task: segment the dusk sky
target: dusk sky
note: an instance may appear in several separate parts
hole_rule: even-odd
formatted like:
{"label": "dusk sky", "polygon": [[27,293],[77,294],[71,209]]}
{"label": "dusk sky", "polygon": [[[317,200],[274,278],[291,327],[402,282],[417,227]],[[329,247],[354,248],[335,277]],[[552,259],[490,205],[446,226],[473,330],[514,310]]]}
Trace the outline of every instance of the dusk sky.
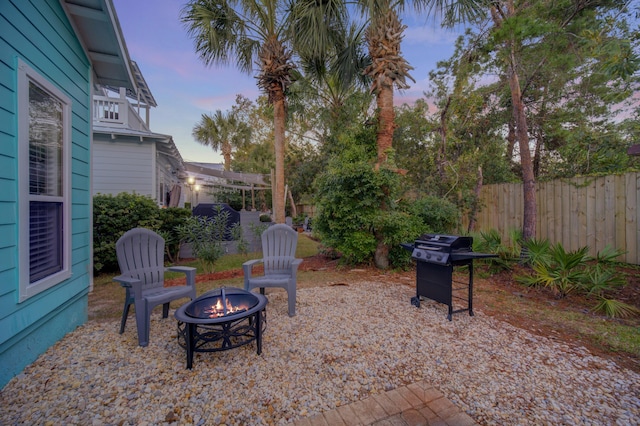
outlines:
{"label": "dusk sky", "polygon": [[[234,65],[206,67],[196,56],[192,42],[180,20],[180,11],[186,0],[113,0],[131,59],[136,61],[158,105],[151,110],[150,126],[152,131],[172,136],[184,160],[202,162],[222,162],[222,155],[196,142],[191,135],[192,128],[199,121],[202,114],[229,110],[234,103],[236,94],[241,94],[254,101],[260,94],[254,76],[241,73]],[[453,31],[441,29],[439,23],[432,18],[404,16],[403,23],[408,26],[402,46],[403,55],[415,69],[411,73],[416,82],[410,89],[396,95],[396,104],[411,103],[421,97],[428,87],[428,73],[435,68],[436,62],[448,58],[453,52],[453,43],[457,35]]]}

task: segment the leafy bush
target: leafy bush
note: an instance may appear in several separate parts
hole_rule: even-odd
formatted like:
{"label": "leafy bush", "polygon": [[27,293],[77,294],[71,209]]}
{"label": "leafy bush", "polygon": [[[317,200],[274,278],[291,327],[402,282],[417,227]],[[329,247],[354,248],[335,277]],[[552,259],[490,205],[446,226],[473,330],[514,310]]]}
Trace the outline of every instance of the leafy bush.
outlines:
{"label": "leafy bush", "polygon": [[384,243],[390,248],[389,253],[389,260],[391,265],[397,268],[406,269],[413,266],[413,262],[408,251],[400,246],[401,243],[414,241],[421,233],[424,229],[424,225],[420,218],[409,213],[400,211],[393,211],[391,212],[384,212],[376,219],[376,229],[380,229],[384,237]]}
{"label": "leafy bush", "polygon": [[488,263],[492,272],[499,270],[511,270],[515,261],[519,258],[521,237],[521,231],[513,229],[510,233],[510,239],[512,243],[507,242],[503,242],[500,234],[496,229],[491,229],[487,231],[480,231],[478,235],[474,235],[474,251],[494,254],[498,256],[497,258],[488,258],[483,261]]}
{"label": "leafy bush", "polygon": [[192,212],[186,208],[170,207],[172,208],[160,209],[160,217],[161,223],[160,228],[157,232],[165,239],[165,248],[168,259],[171,262],[175,262],[178,260],[181,243],[180,238],[176,229],[192,216]]}
{"label": "leafy bush", "polygon": [[250,222],[249,227],[252,233],[259,239],[260,239],[263,232],[271,225],[271,221],[265,222],[261,221],[261,223],[259,224],[251,223]]}
{"label": "leafy bush", "polygon": [[343,255],[342,261],[353,264],[371,262],[376,246],[376,241],[372,231],[373,220],[380,205],[380,186],[377,180],[371,163],[367,161],[369,157],[360,146],[355,146],[341,155],[334,157],[329,163],[326,171],[317,178],[317,199],[316,204],[318,212],[315,224],[315,229],[324,245],[331,247]]}
{"label": "leafy bush", "polygon": [[115,196],[98,194],[93,198],[94,244],[94,270],[99,271],[115,271],[118,267],[115,246],[116,241],[127,231],[136,227],[144,227],[156,231],[160,230],[162,223],[161,212],[154,200],[149,197],[134,194],[122,193]]}
{"label": "leafy bush", "polygon": [[272,222],[271,216],[268,214],[261,214],[259,217],[259,221],[262,222]]}
{"label": "leafy bush", "polygon": [[201,264],[202,269],[208,273],[213,272],[215,263],[225,252],[223,242],[243,234],[238,223],[229,228],[227,225],[230,213],[224,209],[220,204],[214,207],[216,213],[213,217],[199,216],[193,216],[187,219],[185,223],[177,227],[177,232],[181,241],[192,244],[193,253]]}
{"label": "leafy bush", "polygon": [[411,214],[420,218],[425,228],[425,232],[444,234],[451,234],[458,226],[460,222],[460,213],[457,206],[446,199],[433,196],[427,196],[417,200],[410,205],[409,210]]}
{"label": "leafy bush", "polygon": [[323,245],[342,254],[341,261],[351,264],[370,263],[374,258],[377,249],[387,250],[391,267],[405,266],[409,258],[408,252],[399,250],[399,242],[414,239],[419,232],[419,219],[402,211],[395,201],[400,198],[401,184],[401,176],[394,171],[383,167],[375,171],[375,135],[366,133],[352,136],[344,142],[344,150],[330,160],[326,169],[316,180],[316,205],[318,210],[314,218],[314,232],[320,239]]}
{"label": "leafy bush", "polygon": [[232,226],[231,231],[231,239],[237,242],[237,252],[241,254],[247,254],[249,249],[249,243],[244,237],[243,229],[238,222]]}

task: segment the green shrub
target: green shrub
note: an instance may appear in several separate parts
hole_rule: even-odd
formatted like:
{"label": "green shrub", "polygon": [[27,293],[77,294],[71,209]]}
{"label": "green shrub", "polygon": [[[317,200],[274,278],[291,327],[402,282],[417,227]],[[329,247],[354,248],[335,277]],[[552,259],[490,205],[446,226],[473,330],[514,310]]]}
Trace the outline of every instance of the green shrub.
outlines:
{"label": "green shrub", "polygon": [[373,231],[373,223],[382,202],[380,183],[367,154],[360,146],[353,146],[330,161],[326,170],[317,179],[317,196],[316,205],[318,209],[314,230],[319,236],[323,244],[334,249],[342,255],[342,261],[351,264],[364,263],[372,261],[376,246],[376,241]]}
{"label": "green shrub", "polygon": [[231,229],[231,238],[237,242],[237,252],[245,255],[248,253],[249,247],[249,243],[244,237],[243,229],[239,223],[235,223]]}
{"label": "green shrub", "polygon": [[261,221],[261,223],[259,224],[251,223],[250,222],[249,227],[251,231],[257,239],[260,239],[263,232],[268,228],[269,228],[270,224],[271,221],[265,222]]}
{"label": "green shrub", "polygon": [[457,206],[446,199],[433,196],[426,196],[410,204],[409,209],[410,213],[420,218],[424,226],[426,232],[442,234],[449,234],[453,233],[460,223],[460,213]]}
{"label": "green shrub", "polygon": [[511,270],[514,264],[519,258],[521,237],[522,233],[518,230],[510,230],[510,239],[511,243],[507,242],[503,242],[502,238],[499,232],[493,228],[487,231],[480,231],[479,234],[474,234],[473,247],[474,251],[494,254],[498,256],[497,258],[489,258],[481,261],[488,264],[491,272],[497,272],[501,270]]}
{"label": "green shrub", "polygon": [[329,161],[327,168],[316,180],[316,201],[317,213],[314,217],[313,228],[323,245],[343,256],[340,261],[351,264],[371,263],[378,248],[386,250],[390,267],[405,267],[409,259],[409,253],[400,248],[399,243],[416,237],[419,232],[418,219],[402,211],[395,200],[400,198],[402,177],[389,167],[374,168],[375,154],[375,134],[364,132],[343,140],[343,150]]}
{"label": "green shrub", "polygon": [[162,223],[160,210],[153,199],[145,196],[126,193],[121,193],[116,196],[99,194],[93,197],[94,245],[94,270],[99,271],[116,271],[118,267],[115,246],[116,241],[127,231],[136,227],[144,227],[156,231],[160,230]]}
{"label": "green shrub", "polygon": [[188,209],[176,207],[170,207],[172,208],[160,209],[160,216],[161,224],[158,232],[165,240],[165,248],[168,260],[173,263],[178,260],[181,243],[180,238],[176,229],[192,216],[192,212]]}
{"label": "green shrub", "polygon": [[202,270],[207,273],[213,272],[215,263],[225,252],[223,242],[240,234],[239,225],[235,224],[232,228],[228,228],[227,225],[230,213],[224,209],[220,204],[214,207],[216,214],[211,217],[201,216],[194,216],[189,218],[181,225],[176,228],[180,241],[191,244],[193,253],[201,264]]}
{"label": "green shrub", "polygon": [[408,251],[401,247],[399,244],[414,241],[424,228],[420,218],[406,212],[398,211],[391,211],[380,215],[376,220],[376,228],[381,230],[384,237],[384,242],[389,248],[389,261],[392,266],[396,268],[406,269],[413,266],[413,262]]}
{"label": "green shrub", "polygon": [[268,214],[261,214],[259,217],[259,221],[262,222],[272,222],[271,216]]}

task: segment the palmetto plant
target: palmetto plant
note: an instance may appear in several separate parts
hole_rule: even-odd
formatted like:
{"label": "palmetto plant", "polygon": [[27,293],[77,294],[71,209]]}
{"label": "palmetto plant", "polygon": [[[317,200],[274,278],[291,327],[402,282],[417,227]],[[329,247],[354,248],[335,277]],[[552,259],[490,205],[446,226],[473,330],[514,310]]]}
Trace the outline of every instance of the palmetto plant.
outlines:
{"label": "palmetto plant", "polygon": [[550,261],[549,257],[550,255],[550,245],[549,241],[545,239],[541,240],[533,238],[522,242],[527,254],[526,263],[533,265]]}
{"label": "palmetto plant", "polygon": [[550,247],[549,257],[541,259],[532,265],[535,274],[533,283],[547,287],[556,293],[562,298],[577,288],[580,288],[585,278],[584,266],[587,258],[588,250],[587,246],[572,252],[566,252],[560,243],[559,243]]}
{"label": "palmetto plant", "polygon": [[607,297],[607,293],[613,289],[625,284],[624,278],[609,264],[623,252],[608,247],[597,253],[596,258],[591,258],[587,255],[589,247],[583,247],[575,251],[566,252],[560,243],[551,246],[547,240],[529,240],[525,245],[529,250],[529,262],[532,268],[532,273],[515,277],[520,282],[529,286],[543,286],[549,288],[560,297],[564,297],[574,291],[590,296],[596,297],[598,302],[593,311],[604,313],[611,317],[624,317],[639,314],[638,309],[623,302]]}
{"label": "palmetto plant", "polygon": [[613,269],[610,265],[619,256],[625,252],[608,246],[598,253],[593,260],[597,263],[587,271],[587,279],[585,282],[586,287],[584,290],[590,295],[596,297],[598,301],[597,305],[593,308],[594,311],[603,313],[610,317],[629,317],[640,313],[638,309],[633,306],[609,297],[607,297],[607,293],[614,288],[625,285],[625,279]]}

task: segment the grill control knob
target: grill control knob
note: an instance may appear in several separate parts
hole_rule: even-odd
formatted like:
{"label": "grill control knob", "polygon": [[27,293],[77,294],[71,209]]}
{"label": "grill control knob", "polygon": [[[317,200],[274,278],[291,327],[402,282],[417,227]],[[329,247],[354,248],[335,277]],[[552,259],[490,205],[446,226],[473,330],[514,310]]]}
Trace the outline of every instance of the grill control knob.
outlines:
{"label": "grill control knob", "polygon": [[442,260],[442,256],[438,256],[437,259],[437,261],[441,261]]}
{"label": "grill control knob", "polygon": [[428,259],[432,258],[431,257],[431,254],[429,253],[428,253],[424,256]]}
{"label": "grill control knob", "polygon": [[418,251],[415,253],[415,256],[419,258],[422,257],[422,252]]}

